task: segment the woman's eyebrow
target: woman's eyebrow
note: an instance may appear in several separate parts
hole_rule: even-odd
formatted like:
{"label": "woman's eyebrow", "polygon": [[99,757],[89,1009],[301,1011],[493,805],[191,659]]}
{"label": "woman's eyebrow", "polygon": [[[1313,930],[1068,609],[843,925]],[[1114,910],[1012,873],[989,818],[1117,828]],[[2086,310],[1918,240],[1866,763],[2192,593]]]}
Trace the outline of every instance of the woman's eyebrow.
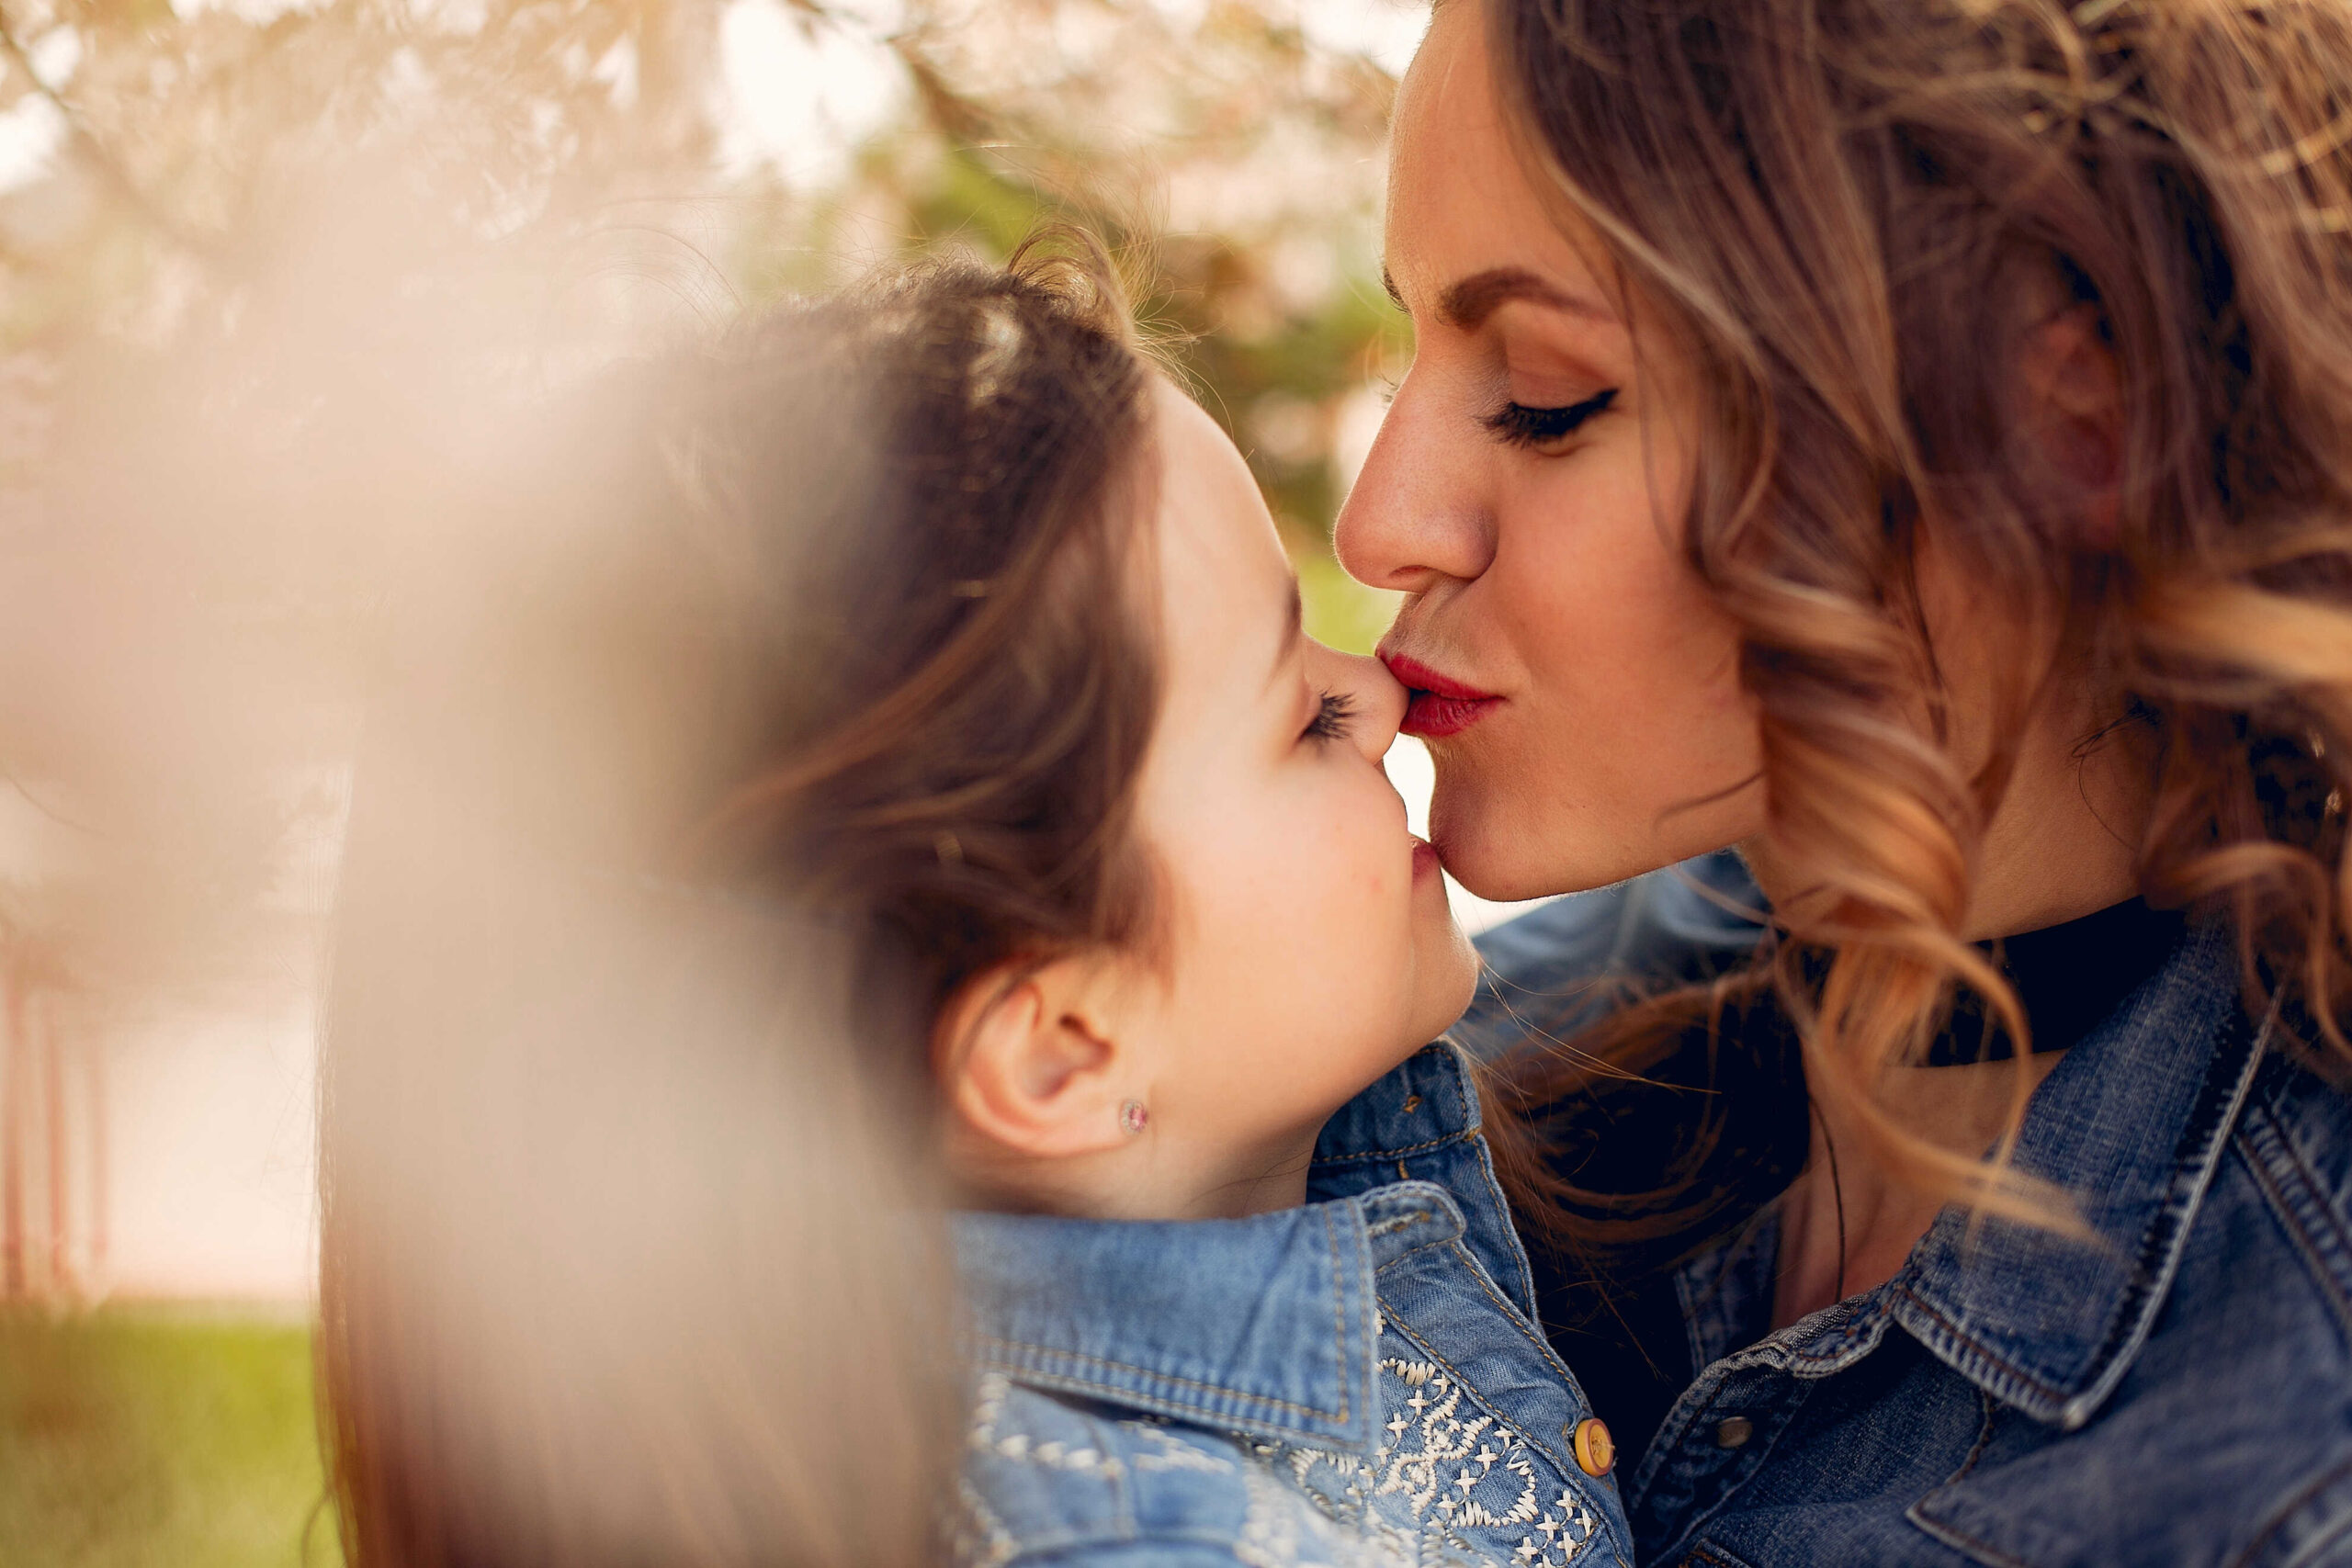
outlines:
{"label": "woman's eyebrow", "polygon": [[[1579,295],[1561,288],[1523,268],[1508,266],[1487,269],[1454,282],[1441,296],[1438,308],[1441,318],[1460,331],[1474,331],[1504,304],[1523,301],[1602,322],[1613,322],[1617,318],[1612,311]],[[1399,308],[1409,310],[1385,265],[1381,273],[1384,288]]]}

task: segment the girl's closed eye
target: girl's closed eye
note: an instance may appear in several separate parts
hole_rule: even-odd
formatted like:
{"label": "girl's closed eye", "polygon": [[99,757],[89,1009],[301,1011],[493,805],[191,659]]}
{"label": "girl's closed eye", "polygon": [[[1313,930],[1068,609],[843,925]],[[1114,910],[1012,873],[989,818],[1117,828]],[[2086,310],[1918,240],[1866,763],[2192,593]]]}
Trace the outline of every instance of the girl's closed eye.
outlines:
{"label": "girl's closed eye", "polygon": [[1559,441],[1610,407],[1618,394],[1618,389],[1609,388],[1578,402],[1555,407],[1534,407],[1512,401],[1484,420],[1486,425],[1498,438],[1510,445],[1535,447]]}
{"label": "girl's closed eye", "polygon": [[1346,694],[1323,693],[1319,695],[1316,712],[1302,733],[1302,739],[1327,741],[1345,739],[1350,732],[1350,726],[1356,710],[1353,697]]}

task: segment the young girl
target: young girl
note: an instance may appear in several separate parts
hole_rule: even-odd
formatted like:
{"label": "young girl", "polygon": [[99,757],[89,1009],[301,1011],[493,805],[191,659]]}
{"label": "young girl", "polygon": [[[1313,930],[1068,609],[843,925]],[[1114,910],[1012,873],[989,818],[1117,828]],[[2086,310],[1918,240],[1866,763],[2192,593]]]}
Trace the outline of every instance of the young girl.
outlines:
{"label": "young girl", "polygon": [[[952,266],[773,324],[695,470],[785,536],[850,529],[801,573],[798,604],[831,626],[767,753],[714,815],[706,863],[743,867],[862,926],[910,967],[924,1012],[946,1163],[967,1208],[954,1222],[976,1385],[956,1521],[958,1555],[972,1562],[1623,1563],[1627,1558],[1607,1435],[1533,1321],[1528,1267],[1498,1194],[1465,1064],[1439,1036],[1469,998],[1476,959],[1451,919],[1438,867],[1381,769],[1405,696],[1375,660],[1340,656],[1303,637],[1298,590],[1243,459],[1209,418],[1130,346],[1102,270],[1034,260],[1001,273]],[[819,407],[856,410],[871,475],[846,458],[762,489],[774,422],[802,423]],[[804,456],[825,445],[798,427],[787,446]]]}
{"label": "young girl", "polygon": [[[961,1560],[976,1562],[1623,1564],[1629,1558],[1607,1434],[1534,1321],[1528,1266],[1497,1186],[1466,1064],[1441,1036],[1471,996],[1476,958],[1451,919],[1437,863],[1381,770],[1405,694],[1375,660],[1339,656],[1302,635],[1298,589],[1240,454],[1130,343],[1104,270],[1048,258],[998,271],[941,265],[854,298],[790,311],[647,384],[602,441],[575,446],[560,568],[523,574],[576,604],[535,641],[494,632],[482,657],[440,651],[465,694],[508,670],[572,669],[484,730],[539,759],[488,770],[539,782],[493,816],[555,860],[611,862],[648,823],[656,886],[732,907],[778,908],[857,952],[865,1071],[917,1074],[953,1190],[970,1401],[955,1495],[937,1498]],[[370,1452],[367,1409],[345,1396],[345,1460],[354,1509],[415,1508],[417,1460]],[[801,1421],[854,1433],[875,1423],[831,1399],[768,1435],[787,1495],[827,1516]],[[778,1303],[811,1322],[808,1380],[875,1335],[799,1290]],[[391,1332],[345,1292],[331,1377]],[[481,944],[427,915],[443,972]],[[843,1192],[807,1199],[867,1213],[876,1200],[842,1165]],[[757,1374],[727,1409],[791,1400]],[[707,1339],[695,1386],[725,1382],[723,1346]],[[833,1118],[843,1098],[809,1077],[807,1114]],[[337,1224],[329,1250],[346,1258],[369,1238]],[[745,1226],[752,1237],[804,1224],[787,1213]],[[667,1030],[662,1062],[698,1047]],[[381,1539],[447,1539],[405,1523]]]}

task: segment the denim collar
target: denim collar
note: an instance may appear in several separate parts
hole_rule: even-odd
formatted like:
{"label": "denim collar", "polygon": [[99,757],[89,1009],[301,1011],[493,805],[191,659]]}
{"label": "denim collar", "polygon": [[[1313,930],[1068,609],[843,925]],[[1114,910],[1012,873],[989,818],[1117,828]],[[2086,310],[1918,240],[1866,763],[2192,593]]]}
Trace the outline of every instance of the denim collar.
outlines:
{"label": "denim collar", "polygon": [[[1465,1215],[1445,1190],[1425,1181],[1393,1179],[1363,1194],[1238,1220],[1136,1223],[966,1212],[951,1219],[967,1315],[967,1350],[977,1368],[1041,1388],[1280,1441],[1372,1453],[1382,1437],[1375,1397],[1380,1325],[1374,1274],[1396,1256],[1465,1235]],[[1476,1100],[1452,1047],[1429,1047],[1361,1094],[1327,1124],[1316,1161],[1393,1160],[1476,1131]]]}
{"label": "denim collar", "polygon": [[1987,1218],[1972,1224],[1957,1209],[1943,1213],[1883,1294],[1893,1316],[1933,1354],[1993,1396],[2041,1421],[2073,1430],[2088,1421],[2121,1381],[2148,1336],[2174,1279],[2192,1220],[2207,1191],[2271,1028],[2255,1028],[2244,1010],[2234,941],[2223,923],[2194,926],[2166,964],[2067,1054],[2035,1093],[2016,1149],[2015,1167],[2073,1193],[2095,1239],[2071,1240],[2037,1228]]}

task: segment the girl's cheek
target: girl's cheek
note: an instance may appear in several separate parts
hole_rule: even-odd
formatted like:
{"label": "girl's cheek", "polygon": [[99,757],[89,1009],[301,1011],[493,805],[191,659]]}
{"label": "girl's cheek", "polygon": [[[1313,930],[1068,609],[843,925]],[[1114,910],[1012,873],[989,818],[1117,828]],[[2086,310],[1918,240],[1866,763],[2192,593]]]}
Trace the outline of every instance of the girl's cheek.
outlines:
{"label": "girl's cheek", "polygon": [[1373,790],[1351,791],[1347,798],[1338,801],[1330,818],[1330,853],[1339,857],[1343,873],[1333,880],[1335,886],[1346,888],[1349,899],[1362,903],[1360,912],[1378,911],[1408,891],[1401,873],[1409,873],[1402,810],[1388,795],[1393,794],[1383,781]]}

